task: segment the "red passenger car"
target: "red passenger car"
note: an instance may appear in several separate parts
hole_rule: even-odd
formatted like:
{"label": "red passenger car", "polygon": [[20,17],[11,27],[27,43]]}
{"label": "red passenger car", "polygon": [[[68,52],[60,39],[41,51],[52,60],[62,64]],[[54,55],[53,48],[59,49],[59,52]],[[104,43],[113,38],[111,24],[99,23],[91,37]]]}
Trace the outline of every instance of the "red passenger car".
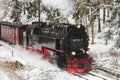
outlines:
{"label": "red passenger car", "polygon": [[26,25],[19,24],[15,24],[7,22],[1,22],[1,39],[6,41],[10,43],[19,45],[23,44],[23,32],[25,31],[26,27]]}

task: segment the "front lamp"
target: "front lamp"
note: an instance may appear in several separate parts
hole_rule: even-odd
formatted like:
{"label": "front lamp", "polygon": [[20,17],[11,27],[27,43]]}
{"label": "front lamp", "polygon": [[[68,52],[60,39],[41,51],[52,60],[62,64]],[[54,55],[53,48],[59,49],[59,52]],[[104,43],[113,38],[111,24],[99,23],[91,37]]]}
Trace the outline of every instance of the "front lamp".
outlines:
{"label": "front lamp", "polygon": [[72,55],[76,55],[76,51],[75,53],[73,50]]}
{"label": "front lamp", "polygon": [[89,54],[89,51],[86,51],[86,54]]}
{"label": "front lamp", "polygon": [[77,26],[78,29],[81,27],[79,23]]}

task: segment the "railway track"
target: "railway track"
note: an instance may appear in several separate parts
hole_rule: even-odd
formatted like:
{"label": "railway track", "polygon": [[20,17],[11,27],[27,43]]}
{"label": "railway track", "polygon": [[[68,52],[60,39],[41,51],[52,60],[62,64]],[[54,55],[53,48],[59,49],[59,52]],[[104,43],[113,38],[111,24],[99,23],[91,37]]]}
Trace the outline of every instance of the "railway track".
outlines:
{"label": "railway track", "polygon": [[95,68],[103,71],[112,75],[119,76],[120,76],[120,71],[117,70],[104,67],[100,66],[102,67],[97,67]]}
{"label": "railway track", "polygon": [[83,78],[83,80],[114,80],[109,78],[108,78],[96,73],[91,71],[91,72],[88,73],[83,75],[84,74],[75,74],[75,76],[77,76],[81,78]]}
{"label": "railway track", "polygon": [[116,69],[112,69],[107,67],[101,66],[95,66],[94,68],[94,72],[97,72],[98,74],[102,74],[101,73],[105,75],[105,76],[109,76],[110,78],[114,78],[114,80],[120,80],[120,71]]}

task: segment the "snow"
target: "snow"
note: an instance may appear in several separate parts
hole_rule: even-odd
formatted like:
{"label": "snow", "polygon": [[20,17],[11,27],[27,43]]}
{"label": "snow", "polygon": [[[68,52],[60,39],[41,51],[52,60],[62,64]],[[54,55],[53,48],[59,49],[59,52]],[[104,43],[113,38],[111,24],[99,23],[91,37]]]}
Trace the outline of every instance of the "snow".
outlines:
{"label": "snow", "polygon": [[114,46],[112,45],[105,45],[105,43],[102,39],[102,41],[99,41],[98,39],[99,43],[97,43],[97,39],[94,41],[96,41],[94,45],[90,45],[89,48],[90,46],[90,51],[98,54],[101,53],[108,52],[110,50],[111,46]]}
{"label": "snow", "polygon": [[[69,74],[65,71],[60,69],[56,66],[44,60],[43,59],[41,55],[39,54],[34,53],[31,51],[27,51],[23,49],[22,49],[19,47],[12,48],[8,46],[6,47],[0,46],[0,62],[1,62],[0,64],[4,64],[6,61],[11,62],[19,61],[20,62],[24,65],[24,68],[22,69],[18,69],[13,71],[15,75],[22,77],[22,79],[27,80],[83,80],[71,74]],[[2,70],[0,65],[0,67],[0,80],[13,80],[15,79],[10,79],[9,76],[10,74],[7,73],[11,71],[12,69],[9,71],[7,70],[2,68]],[[7,72],[4,72],[5,70]],[[4,71],[2,71],[3,69]],[[3,77],[4,76],[6,77]]]}
{"label": "snow", "polygon": [[[7,44],[3,42],[0,42],[1,43],[2,43],[7,47],[0,46],[0,65],[1,63],[0,70],[1,74],[0,79],[3,80],[16,80],[17,77],[18,79],[19,80],[86,80],[82,78],[80,78],[78,77],[68,73],[66,71],[62,70],[55,65],[52,64],[43,59],[42,55],[38,54],[35,53],[29,50],[26,50],[22,48],[19,46],[10,46]],[[15,68],[11,66],[12,67],[3,66],[5,67],[4,69],[2,65],[4,65],[7,61],[8,63],[12,62],[15,63],[15,61],[19,61],[19,62],[24,65],[23,66],[22,68]],[[81,74],[81,76],[87,78],[89,80],[103,80],[101,79],[88,74]],[[6,69],[6,68],[10,68],[10,70]],[[4,76],[6,77],[3,77]]]}
{"label": "snow", "polygon": [[8,76],[7,75],[4,71],[0,70],[0,80],[9,80]]}

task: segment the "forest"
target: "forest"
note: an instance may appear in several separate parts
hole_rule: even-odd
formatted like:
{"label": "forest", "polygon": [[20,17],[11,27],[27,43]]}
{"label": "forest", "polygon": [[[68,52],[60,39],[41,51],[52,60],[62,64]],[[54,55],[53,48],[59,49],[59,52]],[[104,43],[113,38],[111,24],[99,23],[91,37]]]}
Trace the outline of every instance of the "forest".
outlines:
{"label": "forest", "polygon": [[[28,21],[23,24],[27,24],[27,22],[34,21],[52,22],[61,23],[66,23],[75,24],[79,23],[84,25],[85,26],[87,31],[89,31],[88,34],[91,35],[91,43],[94,44],[95,44],[95,40],[96,29],[98,34],[103,32],[104,36],[101,37],[104,38],[105,42],[105,44],[109,44],[109,41],[113,41],[115,45],[113,46],[116,48],[120,48],[120,10],[120,0],[63,0],[60,2],[64,5],[56,5],[59,3],[49,3],[49,1],[47,0],[4,0],[2,1],[1,2],[2,5],[1,9],[4,9],[3,13],[4,15],[0,17],[1,21],[7,16],[9,16],[9,18],[12,22],[17,23],[23,23],[22,20],[22,19],[24,16],[27,20]],[[104,26],[107,30],[103,31]]]}

